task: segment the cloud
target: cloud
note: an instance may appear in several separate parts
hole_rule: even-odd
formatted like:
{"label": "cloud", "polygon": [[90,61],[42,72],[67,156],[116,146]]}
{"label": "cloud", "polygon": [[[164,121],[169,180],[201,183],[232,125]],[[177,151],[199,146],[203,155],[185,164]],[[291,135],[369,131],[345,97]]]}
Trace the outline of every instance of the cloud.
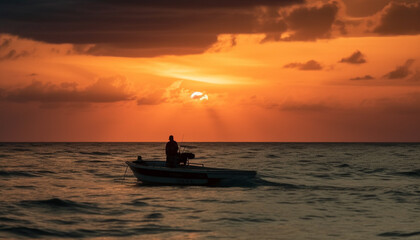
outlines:
{"label": "cloud", "polygon": [[314,40],[318,38],[330,38],[330,32],[336,19],[337,14],[339,9],[337,2],[330,2],[332,3],[327,3],[319,7],[318,6],[310,7],[300,7],[293,10],[285,19],[288,30],[293,32],[290,37],[286,38],[289,40]]}
{"label": "cloud", "polygon": [[284,65],[284,68],[296,68],[300,70],[321,70],[322,68],[321,64],[314,60],[309,60],[308,62],[304,63],[291,63]]}
{"label": "cloud", "polygon": [[182,83],[182,81],[175,81],[170,85],[162,91],[155,91],[151,93],[150,92],[152,91],[145,91],[142,95],[142,96],[137,98],[137,105],[157,105],[165,103],[183,103],[184,99],[189,99],[189,91],[181,87]]}
{"label": "cloud", "polygon": [[6,54],[0,57],[0,61],[5,60],[15,60],[19,58],[24,57],[29,55],[29,52],[25,50],[18,52],[14,49],[12,49]]}
{"label": "cloud", "polygon": [[0,61],[7,60],[15,60],[19,58],[29,56],[30,54],[28,50],[20,49],[11,47],[12,45],[16,45],[16,39],[18,38],[13,39],[13,38],[6,35],[1,35],[0,33]]}
{"label": "cloud", "polygon": [[288,6],[304,3],[304,0],[274,0],[248,1],[238,0],[215,0],[211,1],[203,0],[192,1],[188,0],[171,1],[167,0],[146,0],[138,1],[124,0],[116,2],[107,0],[103,1],[85,1],[81,0],[65,1],[48,0],[37,2],[25,0],[8,2],[0,1],[0,32],[50,43],[69,43],[77,45],[93,44],[90,48],[86,49],[88,54],[103,55],[136,56],[167,54],[183,54],[203,51],[216,41],[219,34],[258,33],[263,33],[265,26],[259,26],[257,12],[259,8],[278,9]]}
{"label": "cloud", "polygon": [[12,40],[13,39],[8,38],[4,38],[6,39],[3,39],[1,44],[0,45],[0,50],[1,50],[8,47],[10,44]]}
{"label": "cloud", "polygon": [[365,55],[363,54],[358,50],[355,52],[350,56],[346,58],[343,58],[338,62],[342,63],[357,64],[361,64],[366,63]]}
{"label": "cloud", "polygon": [[262,43],[270,41],[312,41],[318,39],[327,38],[331,38],[331,32],[335,26],[343,34],[347,34],[345,23],[337,19],[337,15],[339,10],[338,2],[334,1],[332,2],[328,2],[321,5],[304,5],[297,7],[292,7],[283,11],[266,14],[268,16],[261,16],[260,22],[263,22],[264,30],[266,37],[261,41]]}
{"label": "cloud", "polygon": [[346,7],[346,13],[351,17],[359,17],[357,18],[371,16],[380,11],[390,2],[393,0],[367,0],[369,1],[363,0],[342,0],[344,3]]}
{"label": "cloud", "polygon": [[355,81],[362,80],[371,80],[375,78],[370,75],[366,75],[362,77],[349,78],[351,79],[349,80],[357,80]]}
{"label": "cloud", "polygon": [[48,82],[34,81],[25,87],[14,89],[3,89],[0,100],[5,101],[22,103],[29,102],[54,103],[79,102],[82,103],[108,103],[133,100],[133,95],[129,93],[123,79],[119,78],[100,78],[94,83],[83,89],[79,89],[77,83],[71,82],[64,82],[59,85]]}
{"label": "cloud", "polygon": [[[183,81],[176,81],[164,89],[156,90],[153,91],[147,90],[137,98],[137,105],[148,105],[171,104],[184,104],[182,105],[194,103],[198,101],[202,101],[209,100],[210,94],[206,92],[202,92],[198,93],[197,91],[183,87],[182,85]],[[212,93],[211,96],[214,100],[223,98],[223,95],[215,93]]]}
{"label": "cloud", "polygon": [[376,33],[384,35],[406,35],[420,34],[420,2],[410,4],[402,2],[396,2],[392,1],[385,9],[381,17],[379,25],[373,30]]}
{"label": "cloud", "polygon": [[160,94],[153,94],[151,95],[140,97],[137,99],[137,105],[158,105],[166,102],[166,99]]}
{"label": "cloud", "polygon": [[411,72],[410,69],[411,65],[413,64],[415,60],[413,59],[408,59],[403,66],[399,66],[394,70],[385,75],[384,77],[390,79],[399,79],[407,77]]}

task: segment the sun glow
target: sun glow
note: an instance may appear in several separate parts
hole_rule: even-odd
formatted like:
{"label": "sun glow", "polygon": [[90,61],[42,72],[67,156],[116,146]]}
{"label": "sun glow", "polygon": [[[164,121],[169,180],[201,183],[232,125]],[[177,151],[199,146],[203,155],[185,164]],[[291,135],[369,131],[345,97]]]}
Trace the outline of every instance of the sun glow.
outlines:
{"label": "sun glow", "polygon": [[191,94],[191,99],[203,101],[201,100],[208,100],[208,95],[206,94],[201,93],[203,92],[195,92]]}

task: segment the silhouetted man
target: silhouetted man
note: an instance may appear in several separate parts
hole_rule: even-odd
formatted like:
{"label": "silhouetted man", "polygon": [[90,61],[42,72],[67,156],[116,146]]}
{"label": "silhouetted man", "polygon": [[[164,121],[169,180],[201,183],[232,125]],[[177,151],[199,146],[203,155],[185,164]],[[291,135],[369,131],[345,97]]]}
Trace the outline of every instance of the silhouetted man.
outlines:
{"label": "silhouetted man", "polygon": [[178,163],[178,145],[176,141],[174,141],[174,139],[172,135],[169,136],[169,141],[166,145],[166,157],[167,155],[166,166],[169,167],[176,167]]}

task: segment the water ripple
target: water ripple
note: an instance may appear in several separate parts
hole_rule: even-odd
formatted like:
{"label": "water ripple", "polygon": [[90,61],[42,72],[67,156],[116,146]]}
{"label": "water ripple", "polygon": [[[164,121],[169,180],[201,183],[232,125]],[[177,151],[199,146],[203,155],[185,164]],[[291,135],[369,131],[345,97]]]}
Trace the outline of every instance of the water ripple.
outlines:
{"label": "water ripple", "polygon": [[9,177],[16,177],[14,176],[21,177],[37,177],[36,175],[29,173],[26,171],[8,171],[0,170],[0,176]]}
{"label": "water ripple", "polygon": [[393,232],[386,232],[378,234],[378,236],[387,237],[409,237],[413,236],[420,235],[420,231],[416,232],[410,232],[406,233],[404,232],[395,231]]}

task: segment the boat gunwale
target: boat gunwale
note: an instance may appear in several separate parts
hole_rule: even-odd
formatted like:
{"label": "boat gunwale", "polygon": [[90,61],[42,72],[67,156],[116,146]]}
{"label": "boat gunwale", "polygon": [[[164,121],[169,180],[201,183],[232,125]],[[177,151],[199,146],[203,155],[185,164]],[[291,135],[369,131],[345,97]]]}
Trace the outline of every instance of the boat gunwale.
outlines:
{"label": "boat gunwale", "polygon": [[[188,172],[209,173],[221,173],[225,174],[231,172],[229,173],[244,174],[256,174],[257,172],[253,170],[242,170],[230,169],[216,168],[196,166],[190,166],[190,165],[171,168],[165,166],[159,165],[148,165],[136,163],[134,162],[126,161],[126,164],[132,167],[145,169],[156,170],[161,170],[171,172]],[[165,163],[162,161],[152,161],[154,162]],[[145,161],[146,163],[149,161]]]}

